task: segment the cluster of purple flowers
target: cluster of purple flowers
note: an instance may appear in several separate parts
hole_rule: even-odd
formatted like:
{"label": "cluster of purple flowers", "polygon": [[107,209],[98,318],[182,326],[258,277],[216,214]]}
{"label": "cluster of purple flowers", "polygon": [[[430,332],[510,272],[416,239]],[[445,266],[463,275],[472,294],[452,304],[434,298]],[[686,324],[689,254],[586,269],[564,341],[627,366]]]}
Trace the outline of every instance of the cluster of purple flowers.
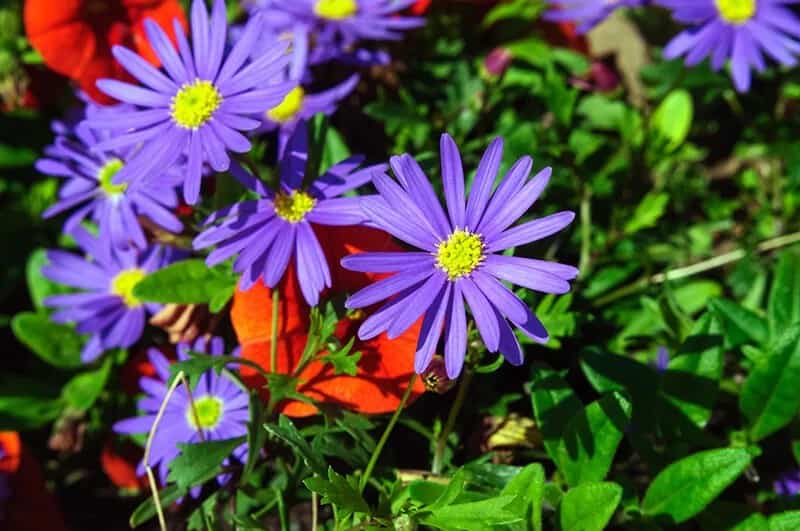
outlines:
{"label": "cluster of purple flowers", "polygon": [[579,32],[587,32],[618,8],[654,4],[670,10],[674,20],[688,27],[670,41],[664,49],[664,57],[671,59],[684,56],[686,65],[693,66],[710,57],[713,70],[720,70],[728,61],[735,88],[741,92],[747,92],[751,84],[751,70],[764,71],[767,57],[784,66],[795,66],[800,48],[800,20],[788,6],[797,0],[570,0],[548,0],[553,7],[545,16],[552,21],[575,21]]}

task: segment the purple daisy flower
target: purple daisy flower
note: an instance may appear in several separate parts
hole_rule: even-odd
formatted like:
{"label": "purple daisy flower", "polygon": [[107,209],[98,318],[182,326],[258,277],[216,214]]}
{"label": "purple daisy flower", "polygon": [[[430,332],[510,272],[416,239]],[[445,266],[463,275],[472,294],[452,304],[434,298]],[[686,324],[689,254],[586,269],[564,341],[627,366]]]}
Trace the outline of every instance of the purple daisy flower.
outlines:
{"label": "purple daisy flower", "polygon": [[415,360],[415,372],[423,373],[430,362],[444,327],[446,368],[449,379],[460,375],[467,346],[466,305],[470,309],[488,351],[500,351],[511,364],[518,365],[523,362],[523,353],[507,319],[535,341],[546,342],[548,335],[542,324],[524,303],[500,281],[507,281],[542,293],[567,293],[578,271],[575,267],[534,259],[502,255],[497,253],[547,237],[563,229],[574,219],[574,212],[565,211],[511,227],[531,206],[543,191],[550,178],[551,168],[545,168],[528,182],[533,160],[526,156],[517,161],[492,193],[493,185],[501,163],[503,141],[499,137],[493,141],[480,161],[469,197],[465,202],[463,167],[458,149],[451,137],[445,133],[441,138],[441,165],[447,216],[431,184],[416,161],[408,154],[392,157],[390,163],[399,184],[383,173],[372,179],[381,196],[364,199],[362,205],[375,225],[421,251],[416,252],[360,253],[343,258],[342,266],[355,272],[396,273],[355,293],[346,302],[347,308],[363,308],[387,299],[391,299],[363,322],[359,330],[359,338],[368,340],[386,330],[390,339],[400,335],[424,314]]}
{"label": "purple daisy flower", "polygon": [[186,202],[195,205],[199,196],[203,163],[207,161],[214,171],[226,171],[231,163],[228,152],[243,153],[251,149],[250,141],[239,131],[255,130],[261,123],[249,117],[264,112],[281,102],[292,87],[292,83],[274,83],[273,78],[281,74],[289,60],[285,44],[275,46],[267,53],[246,65],[253,45],[258,38],[260,25],[254,18],[229,53],[225,53],[227,29],[225,4],[223,0],[215,0],[210,21],[203,0],[194,0],[191,11],[192,45],[188,41],[179,23],[174,23],[178,44],[177,52],[161,27],[149,20],[145,22],[148,38],[164,67],[166,75],[125,47],[116,46],[112,49],[114,56],[144,87],[109,79],[98,80],[97,87],[117,100],[137,106],[136,110],[88,120],[90,127],[115,130],[120,134],[94,146],[98,151],[142,144],[140,149],[117,174],[112,182],[116,184],[142,178],[171,165],[185,153],[188,157],[183,191]]}
{"label": "purple daisy flower", "polygon": [[264,113],[261,131],[279,130],[279,152],[283,152],[285,146],[300,122],[307,120],[319,113],[330,115],[334,113],[339,102],[350,94],[358,84],[359,76],[354,74],[340,84],[321,92],[310,94],[299,84],[293,88],[279,104]]}
{"label": "purple daisy flower", "polygon": [[[299,45],[309,53],[309,63],[314,64],[332,59],[344,52],[350,52],[359,40],[397,40],[402,38],[403,31],[419,27],[424,24],[424,19],[419,17],[399,16],[398,13],[412,5],[416,0],[260,0],[254,3],[259,9],[255,12],[263,14],[263,22],[276,34],[291,32],[294,42],[305,41]],[[308,51],[308,36],[313,33],[315,45],[313,50]]]}
{"label": "purple daisy flower", "polygon": [[627,7],[636,7],[647,4],[650,0],[548,0],[548,4],[555,8],[546,12],[543,19],[554,22],[575,22],[577,32],[583,34],[589,31],[602,22],[618,8]]}
{"label": "purple daisy flower", "polygon": [[[247,435],[247,424],[250,417],[248,392],[225,373],[217,374],[213,369],[202,374],[192,392],[193,410],[185,385],[178,386],[166,408],[153,440],[150,456],[150,467],[157,468],[162,484],[166,484],[169,463],[180,454],[178,444],[231,439]],[[168,359],[156,349],[150,348],[147,354],[155,370],[157,378],[143,377],[140,381],[140,386],[146,395],[138,401],[138,408],[144,415],[121,420],[114,424],[113,431],[122,434],[146,434],[150,432],[157,413],[167,393],[170,374]],[[224,341],[219,337],[197,339],[193,345],[182,343],[177,346],[177,358],[182,361],[189,359],[189,350],[214,355],[221,355],[225,353]],[[248,444],[244,442],[232,452],[232,456],[242,463],[247,457]],[[220,484],[224,484],[230,475],[224,474],[217,478]],[[196,497],[200,490],[199,486],[191,490]],[[140,473],[144,473],[144,462],[139,465]]]}
{"label": "purple daisy flower", "polygon": [[82,290],[78,293],[61,294],[47,297],[44,304],[57,309],[50,318],[57,323],[74,322],[79,333],[92,335],[81,351],[81,361],[90,362],[96,359],[107,349],[129,347],[138,340],[143,331],[147,315],[157,312],[161,306],[141,302],[133,294],[134,288],[146,275],[172,262],[178,257],[174,250],[157,246],[151,246],[141,251],[132,248],[124,249],[115,249],[79,226],[71,233],[78,245],[92,260],[88,260],[74,254],[59,250],[52,250],[47,253],[48,265],[42,268],[42,274],[53,281]]}
{"label": "purple daisy flower", "polygon": [[[57,135],[55,142],[44,150],[45,157],[37,161],[36,169],[43,174],[65,178],[67,182],[59,189],[59,200],[44,212],[43,217],[49,218],[67,211],[73,211],[65,222],[64,231],[70,233],[84,220],[89,219],[97,223],[101,231],[109,235],[107,241],[117,247],[123,248],[132,244],[142,249],[148,244],[137,216],[144,216],[167,231],[178,233],[184,228],[172,211],[179,204],[175,188],[182,178],[177,166],[154,179],[138,180],[129,184],[113,184],[112,180],[130,157],[131,148],[95,152],[92,147],[109,136],[106,131],[93,131],[84,122],[72,127],[62,122],[55,122],[52,129]],[[114,111],[89,104],[86,109],[87,116],[95,116],[110,112],[126,112],[132,108],[125,105]]]}
{"label": "purple daisy flower", "polygon": [[800,469],[795,469],[784,473],[774,482],[773,487],[774,490],[778,495],[786,497],[793,497],[800,493]]}
{"label": "purple daisy flower", "polygon": [[710,55],[712,68],[719,71],[730,58],[732,76],[736,89],[740,92],[747,92],[751,83],[751,68],[761,72],[766,68],[764,53],[784,66],[792,66],[796,64],[795,54],[800,50],[800,21],[785,4],[797,3],[797,0],[659,0],[659,4],[672,10],[672,16],[676,21],[693,26],[679,34],[664,48],[664,56],[670,60],[683,55],[688,66],[696,65]]}
{"label": "purple daisy flower", "polygon": [[217,245],[205,260],[210,267],[238,254],[233,266],[235,271],[242,274],[241,289],[249,289],[263,274],[263,282],[273,288],[281,280],[294,254],[299,284],[306,301],[314,307],[318,302],[320,292],[331,285],[330,271],[323,251],[313,228],[314,225],[356,225],[366,221],[360,197],[339,197],[344,193],[367,183],[375,172],[385,171],[386,165],[376,165],[357,169],[363,161],[362,157],[354,156],[336,164],[306,188],[302,187],[308,153],[306,125],[300,122],[284,151],[280,164],[280,189],[276,192],[267,189],[264,184],[237,165],[232,166],[231,173],[260,197],[221,210],[211,215],[206,223],[223,220],[220,224],[204,231],[192,242],[196,250]]}

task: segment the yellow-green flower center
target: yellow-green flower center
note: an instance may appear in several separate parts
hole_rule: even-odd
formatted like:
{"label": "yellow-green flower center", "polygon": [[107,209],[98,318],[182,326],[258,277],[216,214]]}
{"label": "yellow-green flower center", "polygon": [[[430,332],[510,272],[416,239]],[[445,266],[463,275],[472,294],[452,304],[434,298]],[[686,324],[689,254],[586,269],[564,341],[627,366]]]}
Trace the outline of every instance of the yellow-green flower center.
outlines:
{"label": "yellow-green flower center", "polygon": [[142,304],[140,300],[133,295],[133,291],[136,285],[147,275],[145,271],[136,267],[131,269],[120,271],[112,280],[111,285],[111,292],[116,295],[122,298],[127,307],[134,308]]}
{"label": "yellow-green flower center", "polygon": [[755,15],[757,6],[757,0],[715,0],[716,5],[721,17],[726,21],[732,24],[742,24],[748,21]]}
{"label": "yellow-green flower center", "polygon": [[223,99],[217,89],[210,81],[202,80],[197,80],[192,84],[184,84],[173,98],[171,105],[171,115],[176,124],[186,129],[196,129],[208,121],[219,107]]}
{"label": "yellow-green flower center", "polygon": [[314,11],[316,15],[322,18],[333,20],[340,20],[345,19],[355,14],[359,8],[356,0],[318,0],[315,5]]}
{"label": "yellow-green flower center", "polygon": [[302,106],[304,98],[304,91],[299,85],[290,91],[279,104],[266,112],[267,117],[274,122],[283,123],[287,122],[295,116],[300,110]]}
{"label": "yellow-green flower center", "polygon": [[223,401],[218,397],[209,395],[205,395],[194,399],[194,411],[190,404],[187,406],[186,415],[188,423],[196,430],[207,430],[214,429],[221,419],[223,410]]}
{"label": "yellow-green flower center", "polygon": [[437,266],[447,274],[450,281],[468,275],[478,267],[484,258],[484,244],[480,236],[467,230],[456,229],[446,241],[439,243],[435,254]]}
{"label": "yellow-green flower center", "polygon": [[294,191],[289,194],[278,193],[274,200],[274,207],[277,215],[290,223],[296,223],[303,220],[308,213],[313,209],[316,203],[315,199],[305,192],[299,191]]}
{"label": "yellow-green flower center", "polygon": [[102,166],[98,172],[97,176],[100,188],[109,196],[118,196],[125,192],[127,185],[126,183],[116,184],[112,182],[114,177],[122,168],[124,164],[120,159],[111,159]]}

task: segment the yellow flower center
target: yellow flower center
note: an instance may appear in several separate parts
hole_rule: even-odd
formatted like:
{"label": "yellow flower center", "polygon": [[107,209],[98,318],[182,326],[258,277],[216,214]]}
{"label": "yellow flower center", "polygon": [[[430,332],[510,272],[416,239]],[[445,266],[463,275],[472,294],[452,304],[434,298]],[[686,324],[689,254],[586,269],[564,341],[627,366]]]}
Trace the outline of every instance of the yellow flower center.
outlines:
{"label": "yellow flower center", "polygon": [[124,165],[122,161],[118,159],[111,159],[98,171],[97,178],[101,189],[109,196],[118,196],[125,192],[127,185],[126,183],[118,184],[113,184],[112,180]]}
{"label": "yellow flower center", "polygon": [[451,281],[469,274],[479,266],[484,257],[484,244],[479,235],[470,232],[466,230],[456,229],[446,241],[439,243],[435,254],[437,266],[447,274]]}
{"label": "yellow flower center", "polygon": [[223,410],[223,401],[218,397],[209,395],[205,395],[198,398],[194,399],[194,411],[189,403],[186,410],[186,417],[189,424],[196,430],[207,430],[214,429],[221,419]]}
{"label": "yellow flower center", "polygon": [[287,122],[295,116],[301,110],[304,99],[304,91],[299,85],[290,91],[279,104],[266,112],[267,117],[274,122],[283,123]]}
{"label": "yellow flower center", "polygon": [[757,4],[757,0],[715,0],[716,5],[721,17],[726,21],[732,24],[742,24],[748,21],[755,15]]}
{"label": "yellow flower center", "polygon": [[133,291],[136,285],[147,276],[146,271],[136,268],[120,271],[112,280],[111,285],[111,292],[116,295],[122,298],[127,307],[134,308],[142,304],[140,300],[133,295]]}
{"label": "yellow flower center", "polygon": [[299,191],[293,191],[289,195],[282,193],[278,193],[274,200],[275,211],[278,216],[291,223],[296,223],[303,220],[308,213],[313,209],[316,203],[315,199],[305,192]]}
{"label": "yellow flower center", "polygon": [[208,121],[219,107],[223,99],[217,89],[210,81],[202,80],[197,80],[191,84],[184,84],[173,98],[171,105],[171,115],[176,124],[187,129],[196,129]]}
{"label": "yellow flower center", "polygon": [[355,14],[359,8],[356,0],[318,0],[315,5],[314,11],[316,15],[322,18],[333,20],[340,20],[345,19]]}

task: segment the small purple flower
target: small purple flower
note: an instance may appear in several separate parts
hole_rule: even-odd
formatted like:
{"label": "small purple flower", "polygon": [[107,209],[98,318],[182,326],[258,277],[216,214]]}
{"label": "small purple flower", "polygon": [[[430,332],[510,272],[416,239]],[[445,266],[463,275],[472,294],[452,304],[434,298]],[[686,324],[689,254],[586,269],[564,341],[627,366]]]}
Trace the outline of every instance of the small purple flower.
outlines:
{"label": "small purple flower", "polygon": [[658,0],[658,3],[671,10],[674,20],[692,26],[679,34],[664,48],[664,56],[669,59],[684,56],[687,65],[692,67],[711,55],[711,67],[719,71],[730,58],[732,76],[736,89],[740,92],[748,92],[751,82],[751,68],[761,72],[766,68],[764,53],[784,66],[793,66],[797,63],[795,55],[800,51],[800,21],[786,5],[796,1],[788,0]]}
{"label": "small purple flower", "polygon": [[313,306],[318,303],[320,291],[331,286],[330,271],[323,250],[313,229],[313,225],[356,225],[365,221],[365,214],[361,207],[362,198],[339,196],[368,182],[373,173],[385,170],[385,164],[358,168],[364,158],[354,156],[336,164],[305,189],[303,183],[308,152],[306,125],[300,122],[284,151],[280,164],[280,189],[276,192],[268,190],[264,184],[237,165],[232,166],[231,173],[261,198],[237,204],[212,214],[205,223],[223,221],[218,225],[207,229],[192,242],[196,250],[217,245],[205,260],[210,267],[238,254],[233,270],[242,274],[241,288],[247,290],[263,275],[263,282],[271,288],[279,283],[294,255],[300,288],[307,302]]}
{"label": "small purple flower", "polygon": [[309,119],[319,113],[330,115],[334,113],[339,102],[350,94],[358,84],[359,76],[354,74],[340,84],[321,92],[310,94],[299,84],[293,88],[279,104],[265,112],[263,116],[263,124],[260,130],[265,131],[279,130],[279,152],[283,152],[284,147],[293,134],[297,126],[301,122]]}
{"label": "small purple flower", "polygon": [[106,350],[113,348],[127,348],[139,339],[143,331],[148,313],[155,313],[160,307],[156,305],[144,303],[136,298],[133,293],[135,286],[148,274],[174,261],[176,253],[171,249],[158,246],[151,246],[141,251],[132,248],[116,249],[78,226],[72,234],[79,246],[91,260],[60,250],[52,250],[47,253],[48,265],[42,268],[42,273],[51,280],[83,291],[46,297],[44,304],[58,309],[50,316],[55,323],[75,322],[78,333],[92,335],[81,351],[81,361],[90,362],[97,358]]}
{"label": "small purple flower", "polygon": [[[166,484],[169,463],[180,454],[179,442],[184,444],[231,439],[247,435],[247,424],[250,417],[248,392],[225,373],[217,374],[213,369],[203,374],[192,391],[193,410],[186,386],[178,385],[166,408],[153,440],[149,466],[158,469],[162,484]],[[150,348],[147,353],[158,378],[142,377],[139,384],[146,395],[138,401],[138,408],[143,415],[122,420],[114,424],[113,431],[122,434],[149,434],[157,413],[167,393],[170,374],[168,360],[160,351]],[[182,361],[189,359],[189,350],[215,355],[222,355],[225,351],[224,342],[219,336],[210,339],[200,338],[192,345],[182,343],[177,346],[177,358]],[[246,459],[248,446],[245,441],[232,452],[232,456],[242,463]],[[220,484],[224,484],[230,476],[223,474],[217,478]],[[140,463],[139,472],[144,474],[144,463]],[[200,487],[196,487],[191,494],[199,494]]]}
{"label": "small purple flower", "polygon": [[144,87],[110,79],[98,80],[97,85],[103,92],[119,100],[136,106],[136,110],[88,120],[90,127],[117,131],[117,135],[94,146],[98,150],[107,150],[142,144],[132,159],[115,175],[114,184],[145,178],[170,166],[184,154],[188,156],[183,192],[186,203],[195,204],[199,196],[203,163],[207,162],[216,171],[226,171],[231,163],[228,152],[243,153],[250,150],[252,143],[240,132],[256,129],[261,123],[250,116],[260,114],[280,103],[292,87],[292,83],[273,83],[289,62],[286,44],[280,44],[247,65],[252,47],[259,36],[258,16],[249,22],[241,37],[229,52],[225,53],[227,29],[225,4],[223,0],[215,0],[210,21],[203,0],[194,0],[191,12],[191,47],[178,21],[174,23],[178,44],[177,52],[163,30],[151,20],[145,22],[147,35],[164,68],[166,75],[125,47],[113,46],[113,55]]}
{"label": "small purple flower", "polygon": [[655,362],[655,367],[658,372],[665,372],[668,368],[670,360],[670,356],[669,351],[665,346],[659,346],[657,349],[656,359]]}
{"label": "small purple flower", "polygon": [[[93,131],[83,122],[72,128],[61,122],[55,122],[53,129],[57,134],[55,144],[44,149],[45,157],[37,161],[36,169],[43,174],[66,178],[65,182],[59,191],[59,200],[44,212],[43,217],[48,218],[67,211],[73,211],[65,222],[64,231],[68,233],[87,218],[98,224],[102,232],[109,234],[108,242],[121,249],[132,244],[141,249],[148,245],[137,216],[144,216],[166,230],[177,234],[184,228],[172,211],[179,204],[175,188],[182,179],[178,166],[152,179],[138,180],[129,184],[112,184],[113,178],[129,159],[132,148],[103,151],[94,151],[92,146],[109,137],[106,131]],[[117,109],[103,108],[88,103],[86,110],[88,116],[98,116],[107,113],[130,111],[131,106],[121,106]]]}
{"label": "small purple flower", "polygon": [[455,379],[461,372],[467,347],[466,305],[470,308],[479,332],[489,352],[500,351],[511,364],[518,365],[523,362],[523,353],[508,320],[534,340],[543,343],[549,338],[543,325],[523,302],[501,282],[510,282],[539,292],[560,294],[568,292],[578,270],[570,265],[499,254],[505,250],[545,238],[563,229],[574,219],[574,212],[564,211],[511,227],[531,206],[543,191],[550,178],[551,168],[545,168],[528,182],[533,160],[526,156],[516,162],[492,193],[493,185],[501,163],[503,141],[499,138],[494,140],[480,161],[469,197],[465,202],[463,167],[458,149],[451,137],[445,133],[441,138],[441,170],[448,216],[442,207],[431,184],[416,161],[408,154],[392,157],[390,163],[399,184],[383,173],[375,175],[373,181],[381,196],[364,199],[362,204],[373,224],[421,251],[408,252],[361,253],[342,258],[342,266],[355,272],[396,273],[355,293],[346,302],[347,308],[363,308],[388,299],[387,303],[363,322],[359,330],[359,338],[368,339],[388,330],[388,338],[396,338],[424,314],[416,355],[415,370],[421,374],[428,367],[444,327],[445,343],[444,354],[448,377]]}
{"label": "small purple flower", "polygon": [[[255,12],[263,15],[262,22],[276,35],[289,32],[298,53],[305,53],[309,64],[315,64],[337,58],[341,54],[347,54],[352,51],[356,43],[363,40],[399,40],[403,35],[403,31],[419,27],[424,24],[424,18],[397,15],[416,1],[414,0],[259,0],[251,3],[255,5]],[[309,37],[313,33],[315,46],[309,51]]]}
{"label": "small purple flower", "polygon": [[776,494],[786,497],[793,497],[800,493],[800,469],[795,469],[784,473],[774,482],[773,487]]}
{"label": "small purple flower", "polygon": [[650,0],[548,0],[548,4],[555,8],[545,13],[543,19],[554,22],[575,22],[577,32],[581,34],[586,33],[602,22],[617,9],[623,7],[634,7],[645,5]]}

